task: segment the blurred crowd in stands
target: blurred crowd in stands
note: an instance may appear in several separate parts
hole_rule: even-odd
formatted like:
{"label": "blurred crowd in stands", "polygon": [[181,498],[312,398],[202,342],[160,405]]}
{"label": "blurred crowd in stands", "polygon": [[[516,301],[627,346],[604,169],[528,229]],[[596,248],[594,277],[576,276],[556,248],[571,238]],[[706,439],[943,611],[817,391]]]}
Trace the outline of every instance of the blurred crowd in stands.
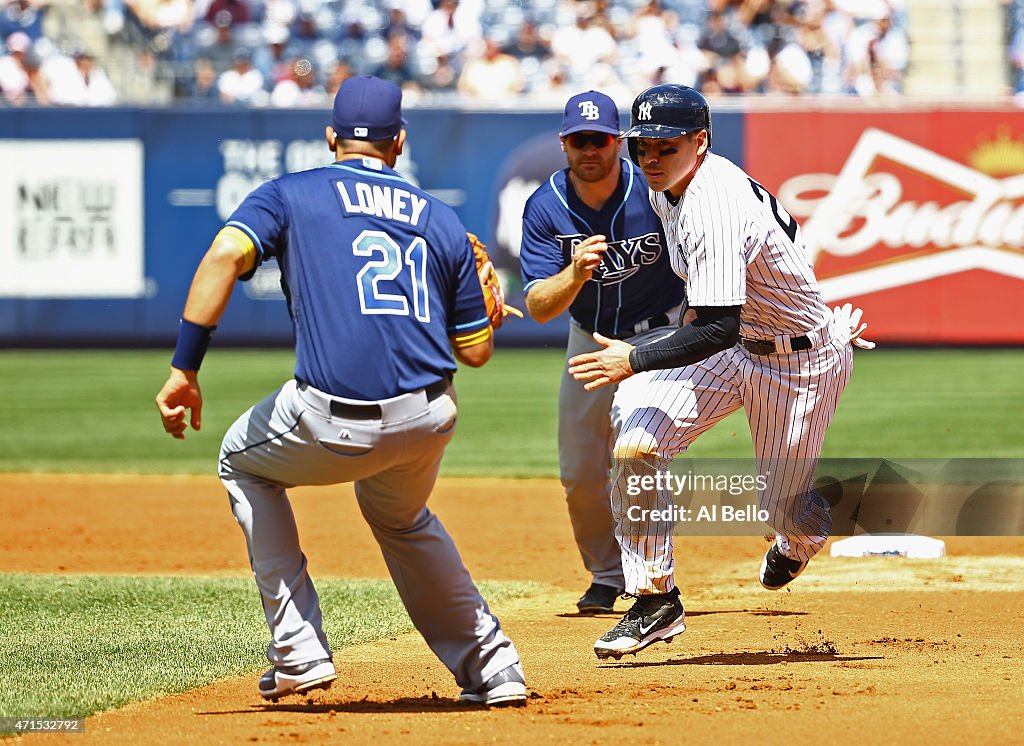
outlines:
{"label": "blurred crowd in stands", "polygon": [[1020,104],[1024,106],[1024,0],[1000,0],[1004,13],[1004,37],[1003,41],[1008,50],[1009,77],[1013,93]]}
{"label": "blurred crowd in stands", "polygon": [[[661,82],[684,83],[710,94],[845,95],[868,97],[901,94],[909,56],[909,40],[903,0],[0,0],[0,87],[5,104],[94,105],[216,101],[231,104],[282,107],[323,107],[343,80],[352,74],[374,74],[402,85],[408,101],[479,101],[491,106],[522,106],[525,94],[534,101],[562,103],[567,96],[590,87],[605,91],[625,105],[643,88]],[[1018,70],[1024,68],[1024,36],[1016,34],[1007,38]],[[1020,0],[1006,0],[1010,20]]]}

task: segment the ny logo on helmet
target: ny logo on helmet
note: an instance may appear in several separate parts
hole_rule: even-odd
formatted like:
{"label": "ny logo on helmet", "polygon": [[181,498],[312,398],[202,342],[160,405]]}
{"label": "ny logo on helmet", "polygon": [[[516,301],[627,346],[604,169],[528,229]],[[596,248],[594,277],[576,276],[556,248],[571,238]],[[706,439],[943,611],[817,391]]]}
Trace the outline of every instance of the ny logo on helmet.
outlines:
{"label": "ny logo on helmet", "polygon": [[638,120],[652,120],[652,102],[642,102],[638,109]]}
{"label": "ny logo on helmet", "polygon": [[588,120],[592,121],[598,119],[600,116],[600,109],[591,101],[587,100],[579,103],[581,116]]}

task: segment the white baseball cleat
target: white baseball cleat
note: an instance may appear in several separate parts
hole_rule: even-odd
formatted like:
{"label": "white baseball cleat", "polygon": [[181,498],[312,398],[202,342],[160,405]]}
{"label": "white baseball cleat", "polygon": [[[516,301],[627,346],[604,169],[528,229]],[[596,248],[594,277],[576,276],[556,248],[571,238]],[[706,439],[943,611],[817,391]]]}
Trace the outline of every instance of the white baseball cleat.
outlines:
{"label": "white baseball cleat", "polygon": [[265,699],[275,701],[281,697],[302,693],[315,689],[329,689],[331,684],[337,677],[335,666],[330,659],[320,659],[311,662],[289,666],[276,666],[270,669],[260,678],[258,687],[260,695]]}

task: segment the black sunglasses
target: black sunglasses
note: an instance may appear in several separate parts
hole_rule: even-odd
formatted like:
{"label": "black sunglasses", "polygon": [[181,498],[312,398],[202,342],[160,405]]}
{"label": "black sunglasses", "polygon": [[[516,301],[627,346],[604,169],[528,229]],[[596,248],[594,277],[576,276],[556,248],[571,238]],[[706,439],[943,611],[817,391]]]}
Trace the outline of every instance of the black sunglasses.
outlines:
{"label": "black sunglasses", "polygon": [[582,131],[571,133],[565,137],[570,146],[576,149],[584,149],[590,144],[599,149],[607,147],[616,139],[614,135],[606,132],[589,132]]}

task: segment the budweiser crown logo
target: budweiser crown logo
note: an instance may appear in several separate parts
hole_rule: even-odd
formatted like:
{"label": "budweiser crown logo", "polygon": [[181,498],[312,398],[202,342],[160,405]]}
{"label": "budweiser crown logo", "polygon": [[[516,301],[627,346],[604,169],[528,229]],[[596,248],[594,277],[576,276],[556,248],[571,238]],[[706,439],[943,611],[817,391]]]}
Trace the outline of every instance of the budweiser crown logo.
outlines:
{"label": "budweiser crown logo", "polygon": [[[970,157],[974,168],[874,127],[863,132],[837,175],[817,173],[795,175],[782,183],[778,196],[788,210],[802,221],[805,244],[826,301],[848,298],[978,269],[1024,280],[1024,167],[1024,142],[1013,140],[1008,129],[1001,127],[995,139],[981,139]],[[987,173],[1014,175],[997,179]]]}
{"label": "budweiser crown logo", "polygon": [[977,170],[993,176],[1007,176],[1024,173],[1024,140],[1016,140],[1011,137],[1009,127],[1004,125],[999,127],[995,138],[990,139],[981,134],[977,139],[978,145],[976,149],[969,157],[969,163]]}

